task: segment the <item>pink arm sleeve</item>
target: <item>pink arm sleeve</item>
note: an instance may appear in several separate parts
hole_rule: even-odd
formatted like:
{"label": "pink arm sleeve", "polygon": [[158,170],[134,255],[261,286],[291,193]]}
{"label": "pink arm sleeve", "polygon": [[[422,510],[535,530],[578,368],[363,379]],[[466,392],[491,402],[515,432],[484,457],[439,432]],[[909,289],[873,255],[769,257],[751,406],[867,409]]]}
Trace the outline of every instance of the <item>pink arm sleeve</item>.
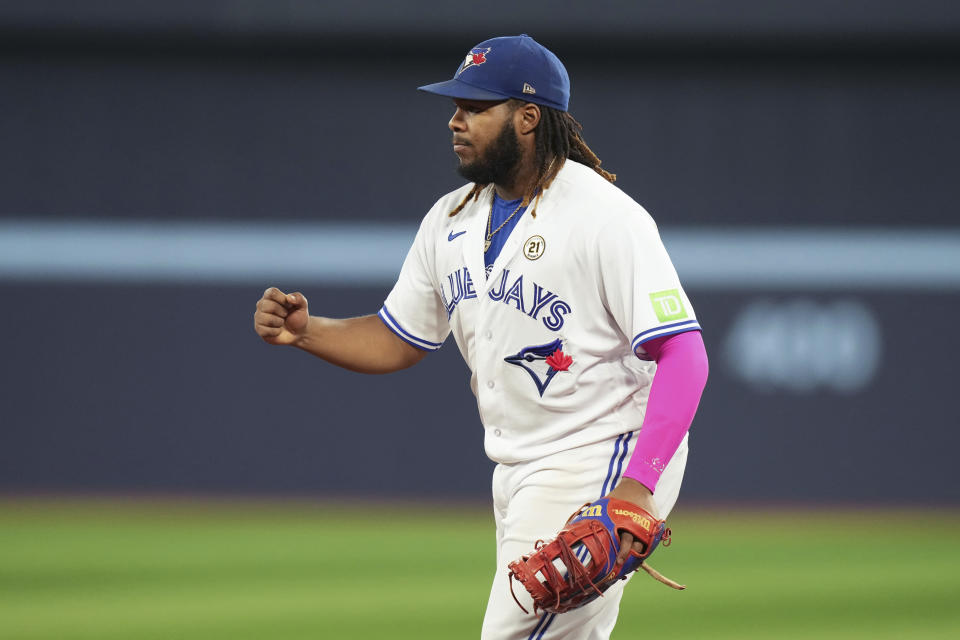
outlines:
{"label": "pink arm sleeve", "polygon": [[663,471],[673,456],[690,426],[695,415],[708,374],[708,360],[700,331],[688,331],[670,336],[653,339],[643,343],[643,348],[658,364],[650,392],[645,416],[633,454],[624,475],[638,481],[653,492]]}

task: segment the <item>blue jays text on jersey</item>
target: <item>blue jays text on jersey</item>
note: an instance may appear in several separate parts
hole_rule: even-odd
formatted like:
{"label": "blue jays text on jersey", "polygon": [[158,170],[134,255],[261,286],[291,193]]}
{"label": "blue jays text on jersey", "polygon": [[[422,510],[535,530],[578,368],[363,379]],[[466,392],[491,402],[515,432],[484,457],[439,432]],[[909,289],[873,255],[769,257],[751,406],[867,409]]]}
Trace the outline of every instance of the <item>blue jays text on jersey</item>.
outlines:
{"label": "blue jays text on jersey", "polygon": [[[533,319],[541,321],[544,326],[552,331],[559,331],[564,323],[564,316],[572,312],[572,306],[555,294],[530,279],[526,285],[522,274],[511,277],[510,269],[504,269],[499,280],[495,282],[486,295],[492,300],[502,302]],[[440,283],[440,294],[449,319],[460,302],[464,300],[475,299],[477,294],[474,284],[466,267],[462,267],[447,275]]]}

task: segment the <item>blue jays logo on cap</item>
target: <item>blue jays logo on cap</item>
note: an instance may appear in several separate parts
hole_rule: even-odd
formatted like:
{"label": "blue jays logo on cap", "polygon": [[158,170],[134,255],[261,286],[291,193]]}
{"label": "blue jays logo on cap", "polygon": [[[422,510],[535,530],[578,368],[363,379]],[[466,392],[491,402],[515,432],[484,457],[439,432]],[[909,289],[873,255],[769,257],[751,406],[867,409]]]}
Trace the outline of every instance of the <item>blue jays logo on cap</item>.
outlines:
{"label": "blue jays logo on cap", "polygon": [[570,93],[570,84],[567,71],[557,56],[525,34],[493,38],[478,44],[462,59],[452,80],[418,87],[423,91],[449,97],[473,100],[496,101],[512,98],[541,105],[567,112]]}
{"label": "blue jays logo on cap", "polygon": [[486,56],[491,50],[491,48],[474,48],[466,55],[464,61],[454,76],[459,77],[465,70],[473,66],[484,64],[487,61]]}

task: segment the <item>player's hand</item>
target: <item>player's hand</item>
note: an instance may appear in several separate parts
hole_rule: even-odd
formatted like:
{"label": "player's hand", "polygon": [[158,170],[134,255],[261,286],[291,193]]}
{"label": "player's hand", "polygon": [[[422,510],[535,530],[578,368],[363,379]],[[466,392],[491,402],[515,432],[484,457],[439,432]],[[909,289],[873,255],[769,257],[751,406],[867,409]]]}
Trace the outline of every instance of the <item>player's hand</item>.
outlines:
{"label": "player's hand", "polygon": [[298,292],[286,294],[275,287],[271,287],[265,290],[261,298],[257,303],[254,315],[254,328],[258,335],[269,344],[278,345],[288,345],[296,343],[306,332],[309,317],[307,300],[303,294]]}
{"label": "player's hand", "polygon": [[[644,485],[630,478],[624,477],[608,496],[631,502],[642,508],[657,519],[659,515],[652,494]],[[620,537],[620,543],[619,552],[615,564],[621,564],[626,561],[631,551],[642,553],[644,549],[642,543],[634,541],[634,537],[630,532],[622,531]]]}

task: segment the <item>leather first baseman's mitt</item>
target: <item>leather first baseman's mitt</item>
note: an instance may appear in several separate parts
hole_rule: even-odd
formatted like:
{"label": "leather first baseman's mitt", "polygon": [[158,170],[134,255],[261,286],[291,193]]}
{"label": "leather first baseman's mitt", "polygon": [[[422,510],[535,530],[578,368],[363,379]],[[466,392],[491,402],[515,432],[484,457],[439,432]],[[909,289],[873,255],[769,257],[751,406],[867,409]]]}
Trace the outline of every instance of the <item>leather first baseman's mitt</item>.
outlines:
{"label": "leather first baseman's mitt", "polygon": [[[520,608],[527,612],[513,592],[513,578],[517,579],[529,591],[534,603],[534,614],[538,609],[553,613],[562,613],[584,605],[595,599],[618,580],[623,579],[640,567],[659,581],[681,591],[685,587],[661,575],[644,562],[661,542],[669,547],[671,533],[664,523],[633,503],[605,496],[593,503],[585,505],[573,515],[554,540],[546,542],[538,540],[534,552],[508,564],[511,593]],[[617,564],[621,531],[629,531],[643,546],[643,552],[632,551],[624,562]]]}

